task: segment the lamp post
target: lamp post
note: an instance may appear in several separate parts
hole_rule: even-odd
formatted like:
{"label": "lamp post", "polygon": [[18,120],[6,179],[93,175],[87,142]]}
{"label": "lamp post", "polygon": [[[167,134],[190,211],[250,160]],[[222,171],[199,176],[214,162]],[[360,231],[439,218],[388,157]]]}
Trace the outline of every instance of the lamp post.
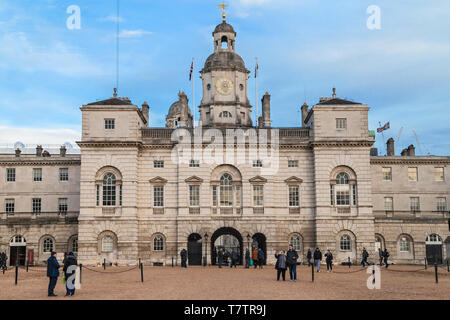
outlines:
{"label": "lamp post", "polygon": [[208,235],[206,232],[204,236],[205,242],[205,256],[203,258],[203,266],[206,266],[207,264],[207,247],[208,239]]}

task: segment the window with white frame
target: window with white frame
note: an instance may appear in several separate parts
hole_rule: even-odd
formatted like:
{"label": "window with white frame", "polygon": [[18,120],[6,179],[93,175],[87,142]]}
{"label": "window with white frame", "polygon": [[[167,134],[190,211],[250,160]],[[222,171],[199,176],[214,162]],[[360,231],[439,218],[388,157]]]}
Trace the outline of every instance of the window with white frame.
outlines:
{"label": "window with white frame", "polygon": [[386,211],[393,211],[393,197],[385,197],[384,200],[384,207]]}
{"label": "window with white frame", "polygon": [[392,168],[390,167],[383,167],[382,170],[382,176],[384,181],[392,181]]}
{"label": "window with white frame", "polygon": [[115,119],[104,119],[105,129],[110,130],[116,129],[115,128]]}
{"label": "window with white frame", "polygon": [[114,248],[114,239],[110,236],[106,236],[102,238],[102,252],[104,253],[108,253],[113,252]]}
{"label": "window with white frame", "polygon": [[336,118],[336,129],[346,129],[347,127],[347,119],[345,118]]}
{"label": "window with white frame", "polygon": [[164,161],[159,160],[155,160],[154,163],[154,168],[164,168]]}
{"label": "window with white frame", "polygon": [[343,251],[351,251],[351,237],[349,235],[345,234],[346,235],[342,235],[340,239],[340,250]]}
{"label": "window with white frame", "polygon": [[52,252],[54,247],[54,243],[52,238],[45,238],[43,242],[43,252],[46,253]]}
{"label": "window with white frame", "polygon": [[215,208],[217,205],[217,186],[213,185],[212,188],[212,204]]}
{"label": "window with white frame", "polygon": [[189,167],[193,168],[197,168],[200,167],[200,161],[198,160],[192,160],[194,159],[190,160]]}
{"label": "window with white frame", "polygon": [[164,238],[162,236],[158,235],[159,236],[155,236],[153,240],[153,250],[156,251],[164,251]]}
{"label": "window with white frame", "polygon": [[154,207],[163,207],[164,205],[164,186],[154,186],[153,191],[154,189],[153,195],[154,193]]}
{"label": "window with white frame", "polygon": [[33,181],[37,182],[42,181],[42,168],[33,168]]}
{"label": "window with white frame", "polygon": [[253,185],[253,205],[256,207],[262,207],[264,204],[264,186],[262,185]]}
{"label": "window with white frame", "polygon": [[233,180],[230,174],[226,173],[221,177],[220,182],[220,206],[227,207],[233,206],[233,183],[232,185]]}
{"label": "window with white frame", "polygon": [[289,244],[293,246],[293,249],[297,251],[301,251],[301,237],[299,235],[295,235],[291,237],[290,240]]}
{"label": "window with white frame", "polygon": [[32,212],[35,213],[40,213],[41,211],[41,198],[33,198],[32,201]]}
{"label": "window with white frame", "polygon": [[418,181],[418,168],[416,167],[408,167],[408,180],[411,181]]}
{"label": "window with white frame", "polygon": [[262,160],[253,160],[253,167],[263,167],[263,164]]}
{"label": "window with white frame", "polygon": [[410,210],[413,211],[420,211],[420,206],[419,197],[410,197]]}
{"label": "window with white frame", "polygon": [[16,179],[16,172],[15,168],[7,168],[6,171],[6,181],[9,182],[14,182]]}
{"label": "window with white frame", "polygon": [[299,164],[298,160],[288,160],[288,167],[291,168],[297,168]]}
{"label": "window with white frame", "polygon": [[67,213],[68,209],[67,198],[60,198],[58,199],[59,213]]}
{"label": "window with white frame", "polygon": [[199,202],[200,186],[198,185],[189,185],[189,204],[191,207],[194,206],[199,206]]}
{"label": "window with white frame", "polygon": [[399,240],[399,251],[402,252],[410,252],[411,248],[410,243],[410,239],[406,236],[401,236]]}
{"label": "window with white frame", "polygon": [[339,173],[336,177],[336,184],[335,188],[336,196],[336,205],[341,206],[349,206],[350,204],[350,191],[349,178],[347,174],[343,172]]}
{"label": "window with white frame", "polygon": [[444,168],[442,167],[436,167],[435,170],[435,179],[433,180],[438,181],[444,181]]}
{"label": "window with white frame", "polygon": [[289,206],[292,207],[299,207],[299,186],[297,185],[295,186],[289,186]]}
{"label": "window with white frame", "polygon": [[442,212],[447,211],[447,207],[446,198],[444,197],[438,197],[437,200],[437,211]]}
{"label": "window with white frame", "polygon": [[13,199],[6,199],[5,202],[5,212],[8,213],[14,213],[15,209],[15,200]]}
{"label": "window with white frame", "polygon": [[75,236],[72,240],[71,247],[72,245],[72,251],[74,252],[78,252],[78,238],[76,237]]}
{"label": "window with white frame", "polygon": [[103,192],[102,194],[103,206],[115,206],[116,204],[116,176],[112,173],[106,173],[103,179]]}
{"label": "window with white frame", "polygon": [[69,175],[68,170],[69,172],[68,168],[60,168],[59,171],[59,178],[60,176],[59,180],[62,181],[68,181],[69,179]]}

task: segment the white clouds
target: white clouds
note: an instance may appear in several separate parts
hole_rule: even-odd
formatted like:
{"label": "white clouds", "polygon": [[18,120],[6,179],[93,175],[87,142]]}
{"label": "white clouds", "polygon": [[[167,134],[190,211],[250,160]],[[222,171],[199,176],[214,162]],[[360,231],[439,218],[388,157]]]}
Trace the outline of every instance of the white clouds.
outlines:
{"label": "white clouds", "polygon": [[106,17],[104,17],[99,19],[99,21],[106,22],[112,22],[116,23],[119,22],[123,22],[126,20],[119,16],[118,18],[116,15],[110,15]]}
{"label": "white clouds", "polygon": [[38,144],[62,144],[66,142],[69,142],[75,145],[75,142],[80,140],[81,135],[79,131],[68,129],[47,129],[27,128],[8,126],[0,126],[0,144],[12,144],[16,142],[16,141],[20,141],[25,144],[37,145]]}
{"label": "white clouds", "polygon": [[139,29],[135,30],[122,30],[119,35],[120,38],[136,38],[141,37],[145,35],[149,35],[153,33],[152,32]]}

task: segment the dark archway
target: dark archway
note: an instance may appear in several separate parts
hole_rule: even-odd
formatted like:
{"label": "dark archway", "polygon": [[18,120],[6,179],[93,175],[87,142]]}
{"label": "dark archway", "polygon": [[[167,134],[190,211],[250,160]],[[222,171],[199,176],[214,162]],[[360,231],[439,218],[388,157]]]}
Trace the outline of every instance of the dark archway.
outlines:
{"label": "dark archway", "polygon": [[252,247],[255,248],[261,248],[264,254],[264,260],[263,264],[266,265],[267,257],[267,253],[266,238],[264,234],[260,233],[257,233],[252,236],[253,241],[252,242]]}
{"label": "dark archway", "polygon": [[215,247],[215,243],[218,238],[223,235],[230,235],[236,238],[238,242],[239,246],[238,250],[239,256],[239,263],[237,264],[242,264],[243,254],[243,240],[241,235],[236,229],[229,227],[224,227],[215,231],[211,238],[211,263],[212,265],[216,265],[217,255],[217,248]]}
{"label": "dark archway", "polygon": [[189,235],[188,240],[188,264],[191,265],[201,265],[202,257],[202,238],[199,234],[195,233]]}

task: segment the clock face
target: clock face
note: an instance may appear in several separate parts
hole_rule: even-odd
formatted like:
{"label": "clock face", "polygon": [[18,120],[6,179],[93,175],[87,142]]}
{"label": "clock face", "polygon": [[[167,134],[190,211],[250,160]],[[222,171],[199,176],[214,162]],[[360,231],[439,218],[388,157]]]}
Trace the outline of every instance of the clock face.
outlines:
{"label": "clock face", "polygon": [[224,95],[227,95],[231,93],[233,89],[233,83],[230,79],[224,78],[220,79],[216,82],[216,88],[218,92]]}

